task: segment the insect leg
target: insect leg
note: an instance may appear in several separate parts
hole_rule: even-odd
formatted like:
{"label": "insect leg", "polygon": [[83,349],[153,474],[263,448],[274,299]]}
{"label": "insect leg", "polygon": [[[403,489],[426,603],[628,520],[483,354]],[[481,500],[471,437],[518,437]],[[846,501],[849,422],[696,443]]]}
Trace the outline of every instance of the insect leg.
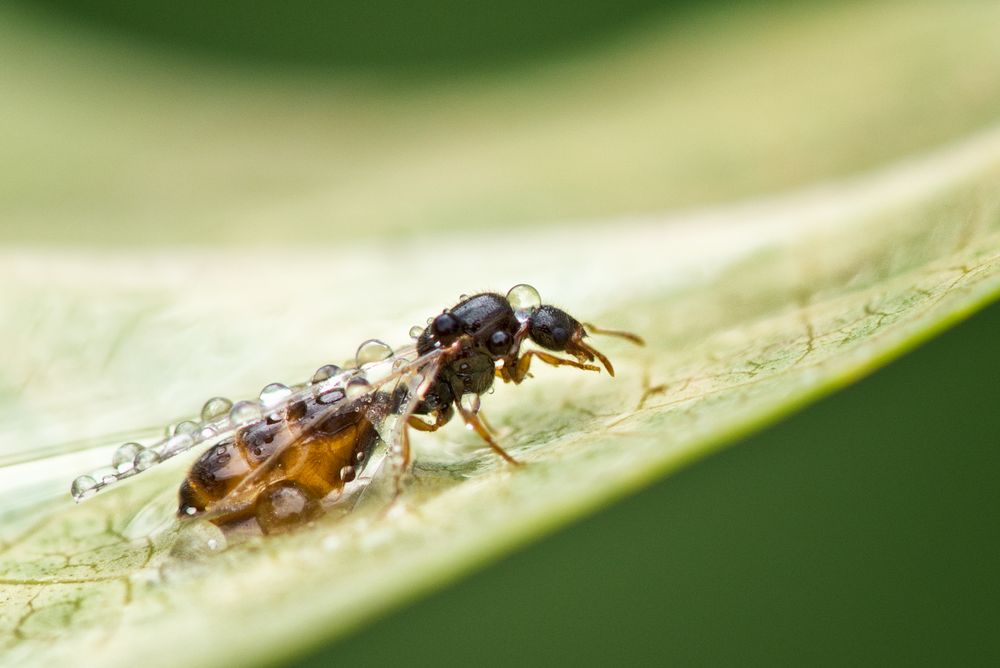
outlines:
{"label": "insect leg", "polygon": [[528,375],[528,371],[533,357],[537,357],[540,361],[553,366],[569,366],[580,369],[590,371],[600,371],[599,367],[574,360],[562,358],[542,351],[532,350],[528,350],[518,361],[515,367],[510,370],[509,375],[511,381],[518,384],[524,380]]}
{"label": "insect leg", "polygon": [[459,412],[466,424],[470,426],[490,447],[496,453],[509,463],[513,465],[521,465],[521,463],[504,450],[494,439],[483,423],[475,413],[459,405],[458,408]]}

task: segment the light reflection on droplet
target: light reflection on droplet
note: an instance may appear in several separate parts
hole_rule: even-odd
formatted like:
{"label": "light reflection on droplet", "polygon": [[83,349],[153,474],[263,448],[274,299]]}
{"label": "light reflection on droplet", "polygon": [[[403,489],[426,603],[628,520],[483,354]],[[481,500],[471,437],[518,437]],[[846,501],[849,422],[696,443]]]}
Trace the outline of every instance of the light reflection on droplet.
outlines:
{"label": "light reflection on droplet", "polygon": [[115,452],[112,459],[112,466],[121,473],[132,468],[136,454],[142,450],[143,446],[137,443],[129,442],[118,447]]}
{"label": "light reflection on droplet", "polygon": [[259,395],[260,402],[267,407],[275,406],[292,394],[292,390],[285,385],[280,383],[271,383],[264,387],[261,391]]}
{"label": "light reflection on droplet", "polygon": [[246,401],[238,401],[231,409],[229,415],[230,420],[235,424],[240,425],[259,420],[261,416],[260,406],[256,402]]}
{"label": "light reflection on droplet", "polygon": [[527,318],[530,313],[541,305],[541,299],[539,293],[533,286],[526,284],[517,284],[508,291],[506,298],[520,321]]}
{"label": "light reflection on droplet", "polygon": [[314,374],[311,380],[312,383],[319,383],[327,380],[341,373],[342,369],[338,366],[333,364],[326,364],[328,365],[321,366]]}
{"label": "light reflection on droplet", "polygon": [[201,417],[204,422],[210,422],[226,415],[232,407],[233,403],[228,399],[224,397],[214,397],[205,402],[201,412]]}
{"label": "light reflection on droplet", "polygon": [[371,339],[361,344],[358,349],[356,355],[356,363],[359,368],[365,364],[383,361],[389,358],[393,355],[393,350],[388,344],[376,339]]}
{"label": "light reflection on droplet", "polygon": [[160,456],[155,450],[148,448],[144,448],[136,454],[133,463],[133,465],[136,470],[141,471],[145,470],[153,466],[160,461]]}
{"label": "light reflection on droplet", "polygon": [[81,475],[72,482],[71,489],[71,494],[75,501],[80,501],[96,493],[97,481],[92,477],[88,475]]}

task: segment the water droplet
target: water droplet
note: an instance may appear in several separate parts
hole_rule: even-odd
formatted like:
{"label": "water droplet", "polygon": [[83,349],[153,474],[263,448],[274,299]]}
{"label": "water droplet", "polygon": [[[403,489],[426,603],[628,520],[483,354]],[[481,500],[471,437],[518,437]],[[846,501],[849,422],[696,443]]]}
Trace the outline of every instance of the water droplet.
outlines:
{"label": "water droplet", "polygon": [[371,385],[363,378],[359,377],[351,380],[348,384],[346,390],[346,395],[348,398],[355,399],[367,394],[371,387]]}
{"label": "water droplet", "polygon": [[383,361],[389,358],[393,355],[393,350],[388,344],[376,339],[370,339],[361,344],[358,349],[356,355],[356,363],[359,367],[365,364]]}
{"label": "water droplet", "polygon": [[462,395],[461,402],[462,406],[468,411],[475,413],[479,411],[481,403],[479,395],[472,393]]}
{"label": "water droplet", "polygon": [[278,404],[292,394],[292,390],[285,385],[280,383],[271,383],[264,387],[261,391],[259,395],[260,402],[265,406],[272,407]]}
{"label": "water droplet", "polygon": [[343,482],[348,483],[354,480],[356,476],[356,469],[352,466],[348,465],[341,468],[339,474],[340,478]]}
{"label": "water droplet", "polygon": [[95,494],[97,490],[97,481],[92,477],[88,475],[81,475],[72,482],[71,489],[71,496],[78,502]]}
{"label": "water droplet", "polygon": [[409,332],[409,336],[413,339],[419,339],[423,333],[425,329],[417,325],[415,325],[410,328]]}
{"label": "water droplet", "polygon": [[154,450],[150,448],[142,448],[136,455],[133,462],[134,468],[139,471],[143,471],[157,464],[160,460],[159,454]]}
{"label": "water droplet", "polygon": [[356,462],[360,464],[360,463],[364,461],[366,456],[364,451],[359,451],[355,454],[355,458]]}
{"label": "water droplet", "polygon": [[132,468],[135,457],[143,448],[139,443],[130,442],[118,447],[113,455],[112,462],[113,467],[119,472],[123,472]]}
{"label": "water droplet", "polygon": [[176,425],[174,424],[167,424],[164,430],[164,436],[169,439],[174,433]]}
{"label": "water droplet", "polygon": [[161,457],[165,459],[190,449],[194,443],[194,438],[192,434],[188,433],[178,433],[164,442],[160,449]]}
{"label": "water droplet", "polygon": [[229,413],[230,420],[235,424],[240,425],[252,422],[261,418],[261,411],[258,403],[250,401],[239,401],[233,405]]}
{"label": "water droplet", "polygon": [[538,308],[541,304],[541,299],[539,293],[533,286],[526,284],[518,284],[510,289],[506,297],[519,320],[525,320],[532,311]]}
{"label": "water droplet", "polygon": [[174,435],[193,435],[199,430],[199,424],[193,421],[183,421],[174,427]]}
{"label": "water droplet", "polygon": [[118,480],[116,467],[109,466],[107,467],[103,467],[95,471],[91,472],[90,476],[98,481],[101,486],[110,485]]}
{"label": "water droplet", "polygon": [[320,505],[316,499],[298,484],[290,481],[285,481],[270,485],[257,499],[256,518],[259,526],[265,534],[276,533],[312,520],[321,510]]}
{"label": "water droplet", "polygon": [[328,365],[321,366],[314,374],[311,381],[313,383],[320,383],[341,373],[342,369],[338,366],[333,364],[326,364]]}
{"label": "water droplet", "polygon": [[211,427],[207,426],[202,428],[198,434],[199,440],[205,440],[209,439],[213,437],[217,434],[216,430]]}
{"label": "water droplet", "polygon": [[322,393],[317,397],[317,403],[324,405],[330,405],[338,402],[344,399],[345,395],[345,391],[340,388],[334,388]]}
{"label": "water droplet", "polygon": [[201,413],[201,417],[204,422],[210,422],[224,416],[229,412],[233,405],[232,401],[223,397],[213,397],[206,402],[203,407]]}
{"label": "water droplet", "polygon": [[176,540],[170,551],[172,557],[183,559],[199,559],[224,550],[227,545],[226,537],[222,530],[210,522],[203,520],[188,520],[183,523],[177,534]]}

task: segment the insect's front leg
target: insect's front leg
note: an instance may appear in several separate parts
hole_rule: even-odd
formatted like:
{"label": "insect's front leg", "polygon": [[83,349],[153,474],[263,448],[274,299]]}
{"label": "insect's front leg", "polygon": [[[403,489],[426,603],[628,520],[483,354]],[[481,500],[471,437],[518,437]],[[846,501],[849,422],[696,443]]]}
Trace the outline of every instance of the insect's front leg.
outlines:
{"label": "insect's front leg", "polygon": [[566,359],[539,350],[530,350],[525,353],[509,368],[505,365],[501,370],[504,382],[512,382],[519,384],[530,375],[529,370],[532,359],[536,357],[541,361],[552,366],[568,366],[589,371],[600,371],[599,367],[571,359]]}

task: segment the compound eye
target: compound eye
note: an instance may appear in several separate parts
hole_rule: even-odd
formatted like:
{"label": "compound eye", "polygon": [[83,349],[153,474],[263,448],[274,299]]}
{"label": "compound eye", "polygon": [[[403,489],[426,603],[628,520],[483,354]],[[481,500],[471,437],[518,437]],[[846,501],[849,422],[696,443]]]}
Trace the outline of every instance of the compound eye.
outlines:
{"label": "compound eye", "polygon": [[495,355],[499,355],[509,351],[512,341],[512,336],[506,331],[502,330],[498,330],[491,335],[487,345],[489,352]]}
{"label": "compound eye", "polygon": [[431,326],[432,333],[439,338],[448,338],[457,335],[460,329],[460,324],[457,318],[449,313],[442,313],[433,320]]}

